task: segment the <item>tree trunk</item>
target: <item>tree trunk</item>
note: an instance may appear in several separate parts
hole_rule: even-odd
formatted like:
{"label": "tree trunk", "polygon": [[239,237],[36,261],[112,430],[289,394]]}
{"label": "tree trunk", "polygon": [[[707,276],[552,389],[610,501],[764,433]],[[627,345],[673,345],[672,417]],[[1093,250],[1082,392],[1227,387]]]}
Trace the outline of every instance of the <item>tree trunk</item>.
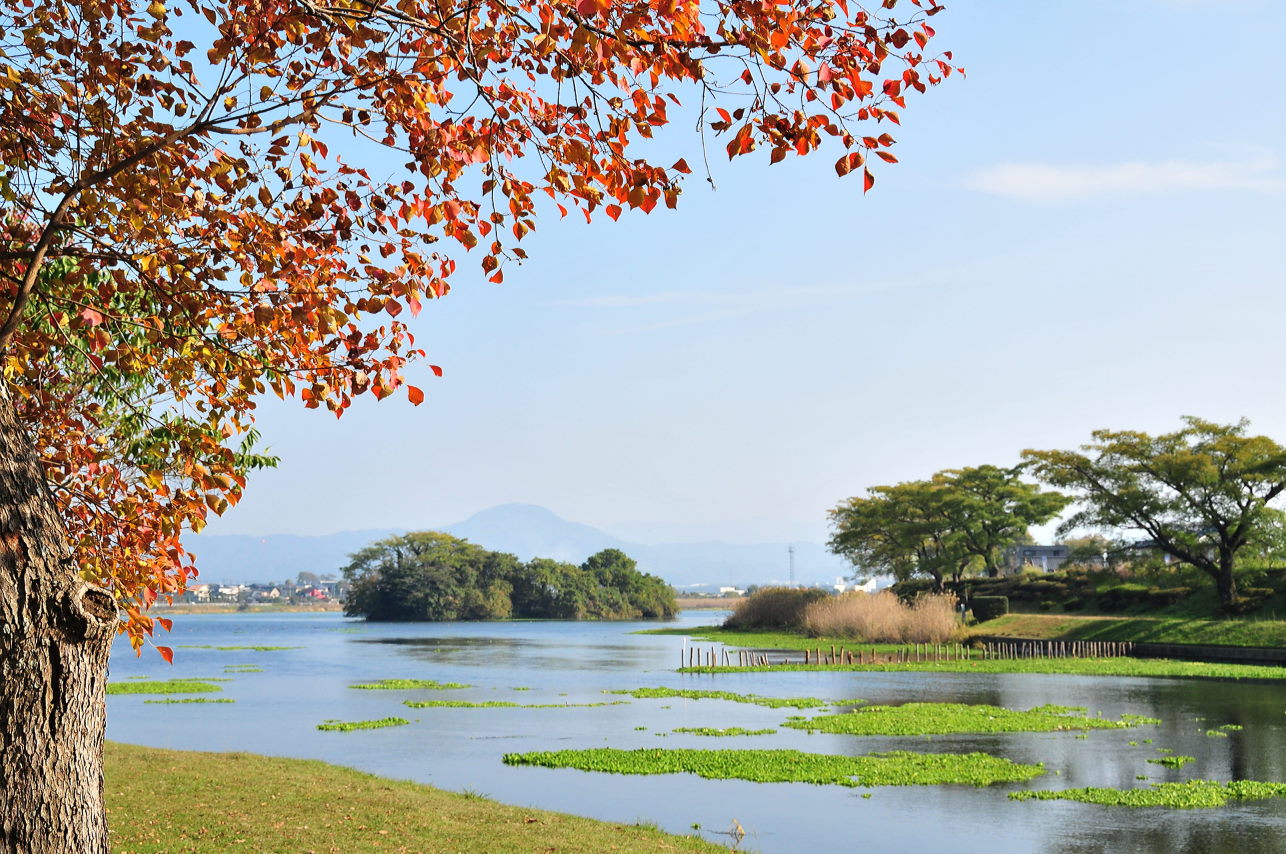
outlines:
{"label": "tree trunk", "polygon": [[103,800],[102,753],[105,725],[104,691],[108,656],[117,614],[111,595],[80,580],[64,529],[25,430],[18,424],[5,389],[0,386],[0,854],[103,854],[109,850]]}
{"label": "tree trunk", "polygon": [[1216,577],[1217,588],[1221,605],[1229,607],[1235,604],[1237,599],[1236,579],[1233,571],[1234,563],[1234,555],[1230,553],[1220,555],[1218,570]]}

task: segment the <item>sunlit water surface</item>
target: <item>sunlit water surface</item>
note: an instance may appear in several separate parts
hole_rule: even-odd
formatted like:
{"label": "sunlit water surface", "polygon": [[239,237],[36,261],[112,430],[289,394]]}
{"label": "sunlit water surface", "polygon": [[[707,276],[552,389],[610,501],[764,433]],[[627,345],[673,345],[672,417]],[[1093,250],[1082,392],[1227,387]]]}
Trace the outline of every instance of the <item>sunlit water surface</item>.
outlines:
{"label": "sunlit water surface", "polygon": [[[368,624],[331,614],[179,616],[168,642],[178,649],[173,667],[149,650],[139,659],[121,642],[112,657],[112,679],[218,677],[230,704],[146,705],[144,695],[109,696],[108,738],[166,748],[248,752],[323,760],[373,773],[484,794],[498,800],[627,823],[649,822],[676,833],[691,833],[695,823],[715,842],[735,819],[748,831],[741,848],[773,854],[849,852],[952,852],[956,854],[1082,854],[1093,852],[1281,854],[1286,851],[1286,800],[1241,803],[1208,810],[1126,809],[1062,802],[1012,802],[1005,795],[1017,787],[1146,786],[1141,780],[1238,779],[1286,781],[1286,686],[1276,684],[1002,674],[810,673],[694,675],[677,673],[685,638],[632,634],[656,624],[566,622]],[[793,748],[812,752],[861,754],[895,749],[988,752],[1020,762],[1044,762],[1049,773],[1023,785],[859,788],[704,780],[691,775],[629,776],[503,765],[504,752],[596,747]],[[648,686],[699,688],[768,695],[861,698],[874,702],[938,701],[994,704],[1023,709],[1046,703],[1083,706],[1112,719],[1125,712],[1163,719],[1161,726],[1077,733],[881,738],[817,735],[786,728],[766,737],[714,738],[670,733],[675,727],[777,727],[795,711],[708,700],[632,700],[626,705],[559,709],[407,709],[403,699],[501,700],[523,703],[593,703],[617,699],[602,692]],[[412,678],[469,683],[472,688],[449,691],[362,691],[349,684],[388,678]],[[355,732],[322,732],[315,727],[325,719],[364,720],[390,716],[408,717],[410,726]],[[1160,747],[1197,758],[1179,770],[1148,763]],[[273,645],[300,648],[265,652],[187,648],[183,646]],[[723,613],[684,612],[678,625],[715,624]],[[1245,727],[1219,738],[1205,733],[1226,723]],[[225,673],[230,665],[258,665],[261,673]]]}

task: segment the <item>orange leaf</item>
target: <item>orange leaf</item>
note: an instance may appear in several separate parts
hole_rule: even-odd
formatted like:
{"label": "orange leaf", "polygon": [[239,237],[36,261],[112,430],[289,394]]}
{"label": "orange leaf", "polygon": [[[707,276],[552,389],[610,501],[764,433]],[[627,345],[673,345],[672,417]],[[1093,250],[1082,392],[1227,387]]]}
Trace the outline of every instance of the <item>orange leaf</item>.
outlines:
{"label": "orange leaf", "polygon": [[164,646],[157,646],[156,648],[158,652],[167,663],[173,664],[173,658],[174,654],[172,648]]}
{"label": "orange leaf", "polygon": [[418,406],[424,401],[424,395],[422,390],[415,386],[407,385],[407,392],[408,398],[412,404]]}

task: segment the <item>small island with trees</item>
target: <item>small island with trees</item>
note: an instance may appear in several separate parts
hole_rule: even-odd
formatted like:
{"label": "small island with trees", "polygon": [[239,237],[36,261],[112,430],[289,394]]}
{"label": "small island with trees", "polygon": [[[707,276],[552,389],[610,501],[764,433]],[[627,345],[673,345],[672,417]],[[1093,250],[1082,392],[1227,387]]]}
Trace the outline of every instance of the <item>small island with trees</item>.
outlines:
{"label": "small island with trees", "polygon": [[578,566],[541,557],[524,563],[513,555],[492,551],[449,534],[428,531],[384,538],[354,554],[342,572],[351,585],[344,613],[374,621],[430,621],[526,619],[595,620],[670,619],[678,612],[673,588],[658,577],[638,571],[635,561],[616,548],[600,551]]}

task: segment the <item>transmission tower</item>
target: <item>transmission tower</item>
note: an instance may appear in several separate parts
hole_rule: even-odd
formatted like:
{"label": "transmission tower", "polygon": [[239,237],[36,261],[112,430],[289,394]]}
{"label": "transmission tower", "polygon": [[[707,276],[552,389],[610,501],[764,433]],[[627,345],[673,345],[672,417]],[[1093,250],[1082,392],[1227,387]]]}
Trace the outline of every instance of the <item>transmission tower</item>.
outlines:
{"label": "transmission tower", "polygon": [[795,565],[795,551],[793,545],[789,545],[788,548],[789,570],[789,583],[792,587],[796,584]]}

